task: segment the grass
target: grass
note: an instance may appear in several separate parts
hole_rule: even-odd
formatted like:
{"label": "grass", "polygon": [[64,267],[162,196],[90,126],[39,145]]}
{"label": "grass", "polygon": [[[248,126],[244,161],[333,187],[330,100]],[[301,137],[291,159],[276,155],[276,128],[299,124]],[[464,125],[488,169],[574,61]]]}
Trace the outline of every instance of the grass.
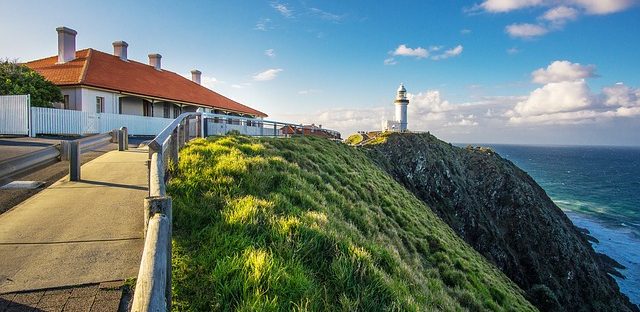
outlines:
{"label": "grass", "polygon": [[364,139],[363,135],[359,133],[357,133],[349,136],[345,141],[346,144],[352,145],[356,145],[362,142]]}
{"label": "grass", "polygon": [[344,144],[316,138],[298,137],[290,139],[250,138],[239,135],[194,140],[180,153],[181,158],[169,186],[174,209],[173,274],[173,309],[179,311],[460,311],[519,311],[536,310],[522,297],[522,291],[464,242],[425,205],[378,168],[360,151]]}

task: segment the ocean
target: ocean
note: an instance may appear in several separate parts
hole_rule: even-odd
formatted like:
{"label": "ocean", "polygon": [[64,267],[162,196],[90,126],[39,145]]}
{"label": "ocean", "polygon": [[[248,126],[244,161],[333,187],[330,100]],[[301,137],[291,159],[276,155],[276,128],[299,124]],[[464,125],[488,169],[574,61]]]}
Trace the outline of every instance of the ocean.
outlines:
{"label": "ocean", "polygon": [[592,244],[595,250],[608,255],[627,268],[619,271],[627,278],[615,278],[622,291],[636,304],[640,304],[640,147],[543,146],[495,145],[487,144],[503,157],[510,160],[529,174],[543,187],[551,199],[563,210],[576,226],[588,229],[593,237],[600,241]]}

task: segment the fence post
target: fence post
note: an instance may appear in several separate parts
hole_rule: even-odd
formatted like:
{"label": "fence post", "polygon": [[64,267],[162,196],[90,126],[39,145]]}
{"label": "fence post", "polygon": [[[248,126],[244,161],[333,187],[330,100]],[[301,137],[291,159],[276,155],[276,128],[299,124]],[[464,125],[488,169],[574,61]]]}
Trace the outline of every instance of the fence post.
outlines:
{"label": "fence post", "polygon": [[189,123],[190,118],[188,117],[184,119],[184,128],[186,129],[185,133],[185,137],[184,142],[185,144],[189,141],[191,132],[190,125],[190,121]]}
{"label": "fence post", "polygon": [[123,139],[124,143],[123,145],[124,149],[122,150],[128,150],[128,128],[126,127],[121,127],[121,131],[123,132]]}
{"label": "fence post", "polygon": [[178,128],[179,128],[178,143],[178,148],[181,149],[184,145],[186,141],[186,137],[185,128],[183,124],[181,123]]}
{"label": "fence post", "polygon": [[170,140],[168,150],[169,148],[169,157],[171,158],[171,162],[175,165],[177,165],[179,158],[178,160],[179,155],[178,140],[178,132],[175,128],[171,135],[171,139]]}
{"label": "fence post", "polygon": [[195,119],[196,137],[203,137],[202,132],[202,115],[200,114],[198,115],[196,115]]}
{"label": "fence post", "polygon": [[124,131],[121,127],[118,131],[118,141],[117,139],[118,145],[118,151],[123,151],[125,150],[125,146]]}
{"label": "fence post", "polygon": [[[165,294],[167,307],[167,311],[170,311],[171,300],[172,296],[171,291],[171,272],[172,264],[171,266],[172,244],[172,199],[168,196],[160,196],[156,197],[148,197],[144,199],[144,235],[146,236],[147,231],[150,218],[157,214],[165,215],[168,220],[168,240],[166,248],[167,248],[167,262],[166,266],[167,271],[166,275]],[[157,247],[161,248],[164,246],[159,246]]]}
{"label": "fence post", "polygon": [[80,147],[78,141],[70,141],[69,144],[69,181],[79,181],[81,178],[80,168],[81,164],[80,153]]}
{"label": "fence post", "polygon": [[202,129],[203,137],[206,138],[209,136],[208,125],[208,119],[204,116],[202,116]]}

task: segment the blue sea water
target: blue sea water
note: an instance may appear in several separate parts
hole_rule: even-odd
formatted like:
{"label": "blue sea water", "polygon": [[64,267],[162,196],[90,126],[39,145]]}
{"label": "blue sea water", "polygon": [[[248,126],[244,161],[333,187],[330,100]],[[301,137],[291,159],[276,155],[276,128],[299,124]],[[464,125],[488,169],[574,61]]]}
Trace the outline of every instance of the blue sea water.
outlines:
{"label": "blue sea water", "polygon": [[510,160],[529,174],[543,187],[551,199],[563,210],[576,226],[588,229],[593,237],[598,239],[600,243],[593,243],[594,249],[611,257],[627,268],[621,271],[626,279],[615,278],[622,291],[636,304],[640,304],[640,148],[628,147],[545,146],[495,145],[488,145],[503,157]]}

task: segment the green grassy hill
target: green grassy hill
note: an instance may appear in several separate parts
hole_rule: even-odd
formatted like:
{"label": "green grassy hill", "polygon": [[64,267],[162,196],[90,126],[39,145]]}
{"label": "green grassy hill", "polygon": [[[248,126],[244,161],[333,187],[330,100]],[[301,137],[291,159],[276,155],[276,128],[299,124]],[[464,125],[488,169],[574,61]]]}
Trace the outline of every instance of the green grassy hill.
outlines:
{"label": "green grassy hill", "polygon": [[169,186],[174,205],[173,304],[174,310],[277,311],[305,310],[316,311],[471,311],[494,310],[529,311],[536,310],[522,297],[522,291],[464,242],[422,202],[373,164],[361,151],[343,144],[315,138],[276,139],[229,136],[194,140],[181,153],[181,159]]}

